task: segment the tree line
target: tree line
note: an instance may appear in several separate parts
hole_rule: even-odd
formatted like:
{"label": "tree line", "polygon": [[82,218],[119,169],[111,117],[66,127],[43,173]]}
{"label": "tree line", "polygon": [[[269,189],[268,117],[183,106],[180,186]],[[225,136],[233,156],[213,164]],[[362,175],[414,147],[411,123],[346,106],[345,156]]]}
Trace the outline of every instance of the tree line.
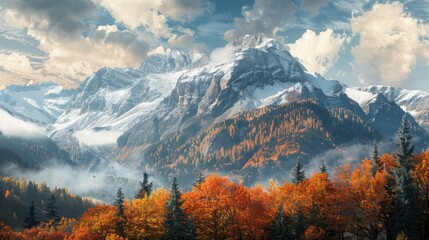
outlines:
{"label": "tree line", "polygon": [[0,225],[0,238],[25,239],[36,234],[47,236],[44,239],[187,239],[374,239],[429,239],[429,150],[415,155],[408,122],[404,119],[399,134],[396,153],[380,155],[376,142],[370,157],[363,160],[353,168],[349,163],[338,167],[329,172],[323,161],[318,172],[307,177],[299,158],[291,172],[290,180],[282,184],[272,180],[268,186],[245,187],[242,183],[232,181],[228,178],[212,174],[208,176],[198,173],[192,191],[181,192],[177,178],[172,178],[170,191],[161,188],[154,190],[148,174],[144,174],[141,186],[134,199],[126,199],[120,188],[112,205],[100,204],[88,209],[80,219],[66,223],[59,223],[53,228],[48,228],[44,225],[39,225],[21,232],[16,232],[4,225]]}
{"label": "tree line", "polygon": [[95,206],[91,199],[87,198],[83,198],[73,194],[64,188],[49,188],[44,181],[37,184],[32,181],[28,181],[23,178],[19,179],[10,177],[4,177],[0,179],[0,221],[2,221],[6,224],[15,228],[19,228],[27,225],[30,223],[24,221],[28,216],[30,207],[34,208],[34,214],[37,218],[37,223],[44,222],[53,218],[48,216],[47,213],[60,219],[61,217],[72,218],[78,218],[90,207]]}

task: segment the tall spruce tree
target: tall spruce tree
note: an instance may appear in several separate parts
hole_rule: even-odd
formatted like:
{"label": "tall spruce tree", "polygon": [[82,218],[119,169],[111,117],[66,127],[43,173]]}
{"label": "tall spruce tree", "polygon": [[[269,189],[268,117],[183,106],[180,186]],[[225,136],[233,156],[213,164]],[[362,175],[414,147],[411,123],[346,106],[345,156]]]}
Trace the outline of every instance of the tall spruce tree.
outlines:
{"label": "tall spruce tree", "polygon": [[124,204],[123,206],[124,200],[124,195],[121,188],[118,188],[117,193],[117,197],[115,200],[113,205],[116,206],[116,216],[119,218],[116,224],[116,232],[119,236],[124,237],[125,237],[125,232],[124,228],[126,223],[126,218],[124,214]]}
{"label": "tall spruce tree", "polygon": [[402,122],[402,125],[398,134],[398,140],[399,142],[397,146],[396,159],[399,165],[394,172],[396,185],[395,190],[395,201],[394,224],[395,222],[394,231],[395,235],[403,232],[409,240],[418,239],[416,235],[417,231],[416,227],[418,218],[417,201],[417,188],[412,178],[412,160],[414,147],[411,142],[412,137],[410,133],[410,126],[404,115]]}
{"label": "tall spruce tree", "polygon": [[381,160],[379,156],[378,147],[376,141],[373,146],[373,150],[371,156],[371,172],[374,177],[378,171],[379,172],[382,171],[384,167],[384,163]]}
{"label": "tall spruce tree", "polygon": [[300,157],[298,157],[297,162],[293,169],[292,168],[291,176],[291,180],[294,185],[298,185],[300,183],[305,180],[305,172],[302,165],[300,161]]}
{"label": "tall spruce tree", "polygon": [[203,175],[201,171],[198,171],[196,179],[193,185],[194,187],[198,187],[199,186],[205,181],[205,177]]}
{"label": "tall spruce tree", "polygon": [[291,216],[291,235],[293,236],[292,239],[301,239],[307,227],[306,224],[304,217],[304,213],[302,209],[299,207],[297,211],[294,215]]}
{"label": "tall spruce tree", "polygon": [[26,228],[31,228],[37,226],[39,223],[36,212],[36,208],[33,201],[31,201],[31,203],[29,207],[29,210],[25,219],[24,220],[25,225],[24,223],[23,227]]}
{"label": "tall spruce tree", "polygon": [[280,203],[274,219],[272,220],[270,228],[268,232],[268,239],[279,240],[292,239],[291,233],[289,227],[287,223],[287,218],[284,212],[283,205],[281,204]]}
{"label": "tall spruce tree", "polygon": [[192,215],[190,216],[189,216],[186,222],[186,231],[185,236],[187,240],[196,240],[197,235],[196,233],[196,229],[194,223],[194,219]]}
{"label": "tall spruce tree", "polygon": [[140,188],[138,192],[135,197],[137,199],[142,199],[146,197],[149,197],[152,192],[153,186],[153,182],[150,182],[149,184],[149,176],[145,171],[143,174],[143,181],[140,182]]}
{"label": "tall spruce tree", "polygon": [[321,165],[319,167],[320,172],[324,174],[329,174],[327,172],[327,168],[325,164],[325,162],[326,161],[322,160]]}
{"label": "tall spruce tree", "polygon": [[178,181],[176,177],[174,177],[172,182],[172,186],[170,192],[170,197],[166,204],[166,208],[165,219],[164,225],[167,231],[166,236],[167,239],[178,240],[183,240],[187,239],[187,234],[188,230],[186,217],[182,208],[183,202],[181,199],[181,193],[178,187]]}
{"label": "tall spruce tree", "polygon": [[381,203],[381,215],[386,234],[386,240],[393,240],[397,238],[395,237],[394,236],[394,215],[396,207],[395,208],[396,199],[395,192],[396,188],[395,175],[395,171],[393,170],[389,170],[385,168],[388,174],[386,181],[387,180],[385,187],[385,193],[383,197],[383,201]]}
{"label": "tall spruce tree", "polygon": [[56,199],[54,195],[52,193],[51,195],[47,202],[45,212],[45,216],[48,221],[53,220],[55,221],[53,222],[59,222],[58,208],[57,208],[55,204],[56,204]]}

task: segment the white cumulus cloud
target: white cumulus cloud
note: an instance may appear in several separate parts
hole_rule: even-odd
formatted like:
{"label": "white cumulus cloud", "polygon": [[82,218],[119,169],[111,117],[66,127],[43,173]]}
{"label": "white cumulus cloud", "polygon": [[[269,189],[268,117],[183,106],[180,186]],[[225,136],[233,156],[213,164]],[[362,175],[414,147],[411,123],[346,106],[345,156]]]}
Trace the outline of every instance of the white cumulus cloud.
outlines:
{"label": "white cumulus cloud", "polygon": [[0,54],[0,68],[4,69],[5,70],[17,73],[20,73],[35,72],[35,71],[31,65],[30,60],[27,56],[14,52],[10,54]]}
{"label": "white cumulus cloud", "polygon": [[243,7],[242,18],[236,18],[234,22],[236,28],[226,32],[224,36],[226,40],[231,41],[247,34],[261,34],[268,37],[272,37],[276,36],[277,32],[283,29],[287,21],[293,19],[296,6],[293,2],[288,0],[284,1],[278,0],[256,0],[252,8],[247,7]]}
{"label": "white cumulus cloud", "polygon": [[339,53],[347,39],[346,35],[335,34],[332,29],[328,29],[318,34],[311,30],[306,30],[302,37],[297,40],[292,44],[288,44],[291,54],[299,60],[309,71],[324,74],[335,64],[338,59]]}
{"label": "white cumulus cloud", "polygon": [[0,110],[0,131],[3,135],[8,136],[31,137],[41,138],[45,138],[47,136],[46,135],[43,130],[34,124],[27,122],[24,121],[11,115],[7,112],[1,109]]}
{"label": "white cumulus cloud", "polygon": [[170,28],[166,22],[170,19],[180,21],[186,21],[194,18],[204,13],[206,9],[206,3],[202,0],[177,0],[173,1],[155,0],[124,0],[120,1],[114,0],[98,0],[101,5],[111,12],[116,21],[124,23],[129,28],[136,29],[142,26],[146,28],[156,36],[168,38],[172,37],[172,33]]}
{"label": "white cumulus cloud", "polygon": [[232,55],[237,49],[237,48],[231,45],[226,45],[225,47],[217,48],[212,50],[209,57],[211,63],[218,63],[224,61],[232,56]]}
{"label": "white cumulus cloud", "polygon": [[406,82],[419,59],[429,62],[429,44],[424,39],[429,37],[428,25],[425,25],[405,12],[403,4],[399,3],[388,3],[384,4],[375,4],[372,9],[359,16],[354,16],[351,23],[353,33],[360,37],[359,44],[352,49],[352,53],[355,59],[354,65],[360,81],[366,84],[386,84],[398,86]]}
{"label": "white cumulus cloud", "polygon": [[[139,66],[145,57],[149,46],[140,38],[137,32],[129,30],[119,30],[116,25],[98,26],[97,28],[85,25],[80,18],[91,15],[91,11],[85,10],[85,14],[79,13],[80,9],[92,3],[88,0],[80,0],[72,3],[64,0],[52,3],[52,0],[42,0],[38,3],[26,4],[29,0],[20,0],[16,2],[10,1],[2,11],[6,22],[11,25],[26,32],[28,36],[38,41],[38,49],[43,51],[46,55],[39,65],[37,72],[25,62],[28,57],[22,54],[7,56],[10,61],[6,64],[2,64],[2,75],[7,77],[8,82],[22,83],[32,78],[35,82],[48,81],[55,81],[67,87],[74,86],[100,68],[106,66],[112,67]],[[70,17],[58,17],[54,13],[61,10]],[[20,65],[10,63],[19,61]],[[81,33],[84,31],[88,32],[85,36]],[[41,10],[41,5],[46,6]]]}
{"label": "white cumulus cloud", "polygon": [[312,17],[318,14],[320,8],[326,4],[328,0],[303,0],[299,1],[287,0],[255,0],[255,1],[252,7],[243,7],[242,12],[242,17],[234,20],[234,28],[225,32],[224,37],[227,41],[233,41],[238,38],[248,34],[253,35],[263,35],[267,37],[277,37],[280,41],[282,38],[276,35],[278,32],[283,31],[296,20],[296,12],[300,9],[311,14]]}

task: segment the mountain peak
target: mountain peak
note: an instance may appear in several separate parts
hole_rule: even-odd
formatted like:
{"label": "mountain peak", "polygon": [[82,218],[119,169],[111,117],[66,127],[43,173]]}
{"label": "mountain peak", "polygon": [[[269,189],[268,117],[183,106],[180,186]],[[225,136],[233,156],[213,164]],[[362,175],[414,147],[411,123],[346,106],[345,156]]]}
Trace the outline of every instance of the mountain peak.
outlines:
{"label": "mountain peak", "polygon": [[190,53],[186,51],[182,50],[174,49],[166,49],[164,54],[155,54],[151,55],[145,60],[140,69],[144,74],[155,73],[162,73],[173,72],[190,69],[204,65],[208,62],[207,58],[204,54]]}
{"label": "mountain peak", "polygon": [[263,42],[263,41],[262,37],[253,35],[246,35],[244,36],[239,38],[235,40],[231,43],[233,46],[241,48],[239,49],[242,50],[243,50],[247,48],[254,48],[256,47]]}
{"label": "mountain peak", "polygon": [[252,35],[245,35],[245,36],[238,38],[229,44],[237,48],[237,51],[242,51],[246,49],[252,48],[256,48],[262,50],[266,50],[269,48],[273,47],[279,49],[283,49],[283,47],[276,39],[270,38],[264,38],[260,36]]}

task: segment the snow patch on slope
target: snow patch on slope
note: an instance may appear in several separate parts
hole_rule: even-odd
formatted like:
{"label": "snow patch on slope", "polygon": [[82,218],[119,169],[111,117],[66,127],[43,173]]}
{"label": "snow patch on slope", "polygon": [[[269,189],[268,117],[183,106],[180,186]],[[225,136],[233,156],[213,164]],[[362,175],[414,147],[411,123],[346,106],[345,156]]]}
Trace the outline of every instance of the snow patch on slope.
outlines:
{"label": "snow patch on slope", "polygon": [[110,109],[113,105],[121,103],[128,100],[128,99],[130,95],[130,88],[125,88],[127,89],[122,89],[115,91],[111,92],[107,92],[107,90],[105,94],[106,105],[110,107]]}
{"label": "snow patch on slope", "polygon": [[307,80],[313,85],[321,90],[327,95],[331,95],[335,94],[337,89],[340,88],[341,84],[336,80],[328,80],[324,78],[319,74],[306,71],[305,70],[305,75]]}
{"label": "snow patch on slope", "polygon": [[117,138],[123,133],[119,131],[107,131],[81,130],[83,131],[78,131],[73,134],[79,142],[80,143],[87,146],[100,146],[111,145],[115,145],[116,143]]}
{"label": "snow patch on slope", "polygon": [[44,83],[39,85],[25,86],[10,86],[0,91],[0,107],[13,114],[13,115],[26,121],[32,122],[44,127],[55,122],[58,116],[62,114],[64,110],[64,107],[69,98],[68,92],[62,92],[63,88],[53,83]]}
{"label": "snow patch on slope", "polygon": [[257,108],[275,104],[284,104],[288,102],[284,97],[288,93],[297,91],[299,87],[301,84],[300,83],[282,82],[276,82],[272,85],[268,85],[262,88],[258,88],[254,91],[253,96],[257,102]]}
{"label": "snow patch on slope", "polygon": [[[104,99],[106,105],[103,111],[97,111],[91,110],[83,112],[79,107],[70,109],[58,118],[50,129],[50,133],[55,135],[56,138],[65,138],[68,134],[75,138],[80,144],[93,147],[113,145],[116,144],[117,138],[136,123],[142,117],[146,115],[158,106],[162,99],[170,93],[174,87],[178,78],[182,75],[184,71],[161,73],[150,73],[142,78],[137,79],[134,81],[129,81],[132,85],[113,90],[108,86],[98,90],[97,95],[100,99]],[[132,88],[138,86],[139,81],[146,81],[145,85],[152,89],[151,95],[157,96],[150,101],[146,101],[138,103],[127,111],[121,113],[114,110],[113,106],[123,103],[127,101],[136,102],[131,95]],[[116,73],[121,69],[115,69]]]}
{"label": "snow patch on slope", "polygon": [[347,96],[353,100],[361,106],[369,101],[375,97],[375,94],[351,88],[345,88],[344,92]]}

